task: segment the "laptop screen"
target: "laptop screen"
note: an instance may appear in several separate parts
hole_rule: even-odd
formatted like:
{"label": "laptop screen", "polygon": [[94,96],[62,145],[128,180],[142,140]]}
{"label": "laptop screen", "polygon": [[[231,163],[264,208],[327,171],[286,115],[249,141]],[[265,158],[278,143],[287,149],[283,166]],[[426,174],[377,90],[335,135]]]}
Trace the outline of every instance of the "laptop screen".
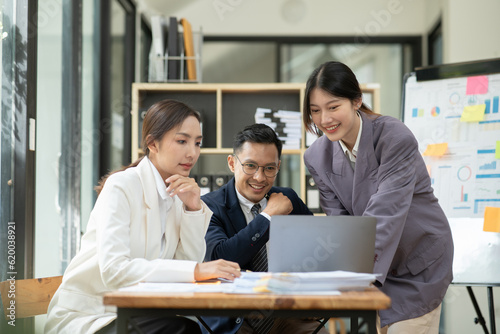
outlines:
{"label": "laptop screen", "polygon": [[376,217],[342,216],[277,215],[272,217],[270,225],[270,233],[268,258],[269,272],[305,272],[341,270],[362,273],[373,273],[375,247]]}

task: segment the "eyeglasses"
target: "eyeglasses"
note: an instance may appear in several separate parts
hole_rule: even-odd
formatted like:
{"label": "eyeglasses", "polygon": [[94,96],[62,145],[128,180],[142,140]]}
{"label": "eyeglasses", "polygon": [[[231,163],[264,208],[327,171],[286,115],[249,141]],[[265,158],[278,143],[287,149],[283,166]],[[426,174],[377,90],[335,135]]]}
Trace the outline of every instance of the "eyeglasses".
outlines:
{"label": "eyeglasses", "polygon": [[235,155],[234,155],[237,159],[241,165],[244,173],[248,175],[252,175],[256,173],[260,167],[263,169],[264,173],[265,176],[269,178],[276,176],[279,170],[279,166],[272,165],[264,166],[260,166],[254,163],[242,163],[240,159]]}

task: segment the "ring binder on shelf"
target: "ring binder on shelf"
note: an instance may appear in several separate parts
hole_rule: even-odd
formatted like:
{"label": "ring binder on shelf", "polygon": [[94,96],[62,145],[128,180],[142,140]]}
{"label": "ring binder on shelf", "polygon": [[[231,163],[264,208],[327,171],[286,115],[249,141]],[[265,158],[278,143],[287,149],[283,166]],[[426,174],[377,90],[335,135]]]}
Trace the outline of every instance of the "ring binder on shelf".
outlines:
{"label": "ring binder on shelf", "polygon": [[164,39],[165,41],[164,32],[164,17],[157,15],[151,16],[151,26],[152,40],[151,47],[149,55],[149,65],[148,80],[151,82],[159,82],[164,81],[164,75],[165,71],[164,64],[164,54],[165,50]]}
{"label": "ring binder on shelf", "polygon": [[202,196],[210,192],[211,190],[212,184],[212,180],[211,175],[199,175],[195,177],[195,178],[200,188],[200,195]]}
{"label": "ring binder on shelf", "polygon": [[227,183],[230,177],[230,175],[213,175],[212,178],[212,191],[217,190]]}
{"label": "ring binder on shelf", "polygon": [[168,59],[167,67],[168,71],[167,77],[167,81],[173,79],[178,79],[180,70],[180,60],[174,59],[174,57],[179,57],[180,55],[179,51],[178,28],[177,17],[170,17],[169,20],[167,48],[166,58]]}
{"label": "ring binder on shelf", "polygon": [[138,147],[142,147],[142,131],[143,121],[147,112],[147,110],[142,110],[140,111],[139,112],[138,137]]}
{"label": "ring binder on shelf", "polygon": [[312,176],[308,175],[306,175],[306,204],[311,212],[316,213],[323,213],[322,209],[320,205],[320,196],[319,191],[315,182]]}

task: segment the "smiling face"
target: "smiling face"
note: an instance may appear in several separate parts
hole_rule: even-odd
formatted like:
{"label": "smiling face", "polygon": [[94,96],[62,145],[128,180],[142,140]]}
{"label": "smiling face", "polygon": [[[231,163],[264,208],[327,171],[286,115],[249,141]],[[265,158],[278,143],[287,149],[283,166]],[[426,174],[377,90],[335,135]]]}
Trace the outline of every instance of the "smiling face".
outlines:
{"label": "smiling face", "polygon": [[[259,143],[245,142],[236,153],[237,158],[233,155],[228,156],[228,165],[231,171],[234,172],[236,190],[247,199],[254,203],[259,203],[269,191],[273,185],[276,176],[272,177],[266,177],[262,167],[260,167],[256,173],[252,175],[245,174],[241,164],[250,163],[255,164],[259,166],[279,166],[280,162],[276,145]],[[238,157],[241,162],[238,161]]]}
{"label": "smiling face", "polygon": [[164,180],[172,175],[177,174],[184,176],[189,176],[189,172],[197,161],[200,154],[200,150],[202,135],[199,121],[195,117],[191,116],[184,120],[181,125],[165,133],[161,139],[152,141],[148,147],[150,152],[149,158],[157,169]]}
{"label": "smiling face", "polygon": [[310,105],[309,105],[312,121],[331,141],[335,141],[342,140],[350,150],[354,146],[357,136],[359,130],[360,122],[356,112],[361,104],[361,100],[357,101],[352,101],[348,99],[336,97],[321,89],[315,87],[310,94]]}

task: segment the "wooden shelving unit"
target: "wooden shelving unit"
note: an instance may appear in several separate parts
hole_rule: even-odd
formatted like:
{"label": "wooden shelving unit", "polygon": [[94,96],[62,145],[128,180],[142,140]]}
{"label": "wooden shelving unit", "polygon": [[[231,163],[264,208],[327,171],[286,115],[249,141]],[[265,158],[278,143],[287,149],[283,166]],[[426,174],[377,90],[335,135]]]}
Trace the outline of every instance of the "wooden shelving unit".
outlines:
{"label": "wooden shelving unit", "polygon": [[[140,146],[140,130],[142,126],[140,115],[156,102],[163,99],[177,99],[189,105],[201,113],[203,124],[203,146],[198,164],[202,173],[211,174],[219,171],[211,170],[210,164],[203,165],[202,156],[216,155],[225,164],[225,157],[232,153],[232,143],[234,135],[246,125],[254,123],[254,115],[257,107],[286,110],[301,111],[304,97],[305,84],[289,83],[241,84],[183,84],[161,83],[134,83],[132,87],[132,157],[132,161],[136,160],[142,153]],[[306,169],[303,160],[303,156],[306,149],[305,132],[303,128],[300,149],[283,149],[282,156],[294,156],[299,159],[298,166],[283,166],[283,168],[292,168],[288,172],[295,179],[293,188],[305,201],[306,193]],[[362,90],[364,94],[370,94],[374,111],[380,112],[379,84],[362,84]],[[291,186],[288,184],[279,184],[285,186]]]}

